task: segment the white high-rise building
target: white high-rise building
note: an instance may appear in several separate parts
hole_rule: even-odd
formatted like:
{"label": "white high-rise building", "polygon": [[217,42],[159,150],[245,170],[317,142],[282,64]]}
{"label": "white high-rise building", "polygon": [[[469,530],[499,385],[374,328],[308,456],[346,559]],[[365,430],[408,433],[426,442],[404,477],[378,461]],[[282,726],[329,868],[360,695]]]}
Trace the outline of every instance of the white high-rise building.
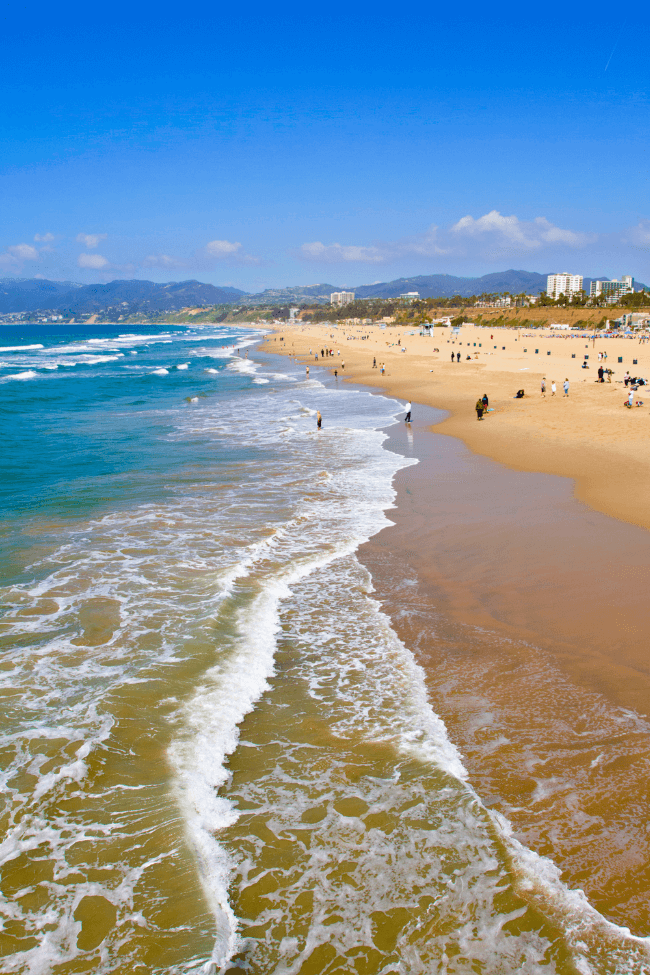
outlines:
{"label": "white high-rise building", "polygon": [[562,294],[569,299],[582,290],[583,282],[583,276],[563,272],[547,276],[547,295],[556,300]]}
{"label": "white high-rise building", "polygon": [[331,305],[337,305],[340,307],[354,301],[355,299],[355,292],[338,292],[336,293],[331,293],[330,300]]}
{"label": "white high-rise building", "polygon": [[600,296],[604,294],[608,298],[614,300],[626,294],[630,294],[634,292],[634,278],[630,275],[623,275],[621,280],[597,280],[591,282],[590,291],[590,296]]}

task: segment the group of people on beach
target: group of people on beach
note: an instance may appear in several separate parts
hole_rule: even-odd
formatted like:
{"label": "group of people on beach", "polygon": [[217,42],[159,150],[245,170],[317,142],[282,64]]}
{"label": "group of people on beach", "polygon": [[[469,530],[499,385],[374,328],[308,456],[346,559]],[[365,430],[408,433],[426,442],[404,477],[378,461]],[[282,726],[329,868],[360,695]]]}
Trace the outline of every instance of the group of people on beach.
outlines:
{"label": "group of people on beach", "polygon": [[[563,383],[563,394],[565,397],[569,396],[570,383],[567,377]],[[543,377],[541,381],[541,396],[545,398],[547,389],[546,382],[546,377]],[[551,380],[551,395],[555,397],[557,389],[555,380]]]}

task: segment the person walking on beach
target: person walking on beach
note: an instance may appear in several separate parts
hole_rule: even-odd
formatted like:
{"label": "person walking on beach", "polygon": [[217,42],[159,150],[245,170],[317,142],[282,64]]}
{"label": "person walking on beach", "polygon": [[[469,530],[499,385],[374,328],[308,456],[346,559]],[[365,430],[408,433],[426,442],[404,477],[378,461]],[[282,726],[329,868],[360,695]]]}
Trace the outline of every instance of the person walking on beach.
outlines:
{"label": "person walking on beach", "polygon": [[598,369],[598,382],[603,384],[604,380],[604,370],[602,365],[600,365]]}
{"label": "person walking on beach", "polygon": [[407,423],[411,422],[411,417],[412,405],[410,400],[406,405],[406,411],[405,422]]}
{"label": "person walking on beach", "polygon": [[541,381],[541,396],[545,398],[546,392],[546,380],[544,376]]}
{"label": "person walking on beach", "polygon": [[457,352],[457,361],[459,364],[461,357],[461,353],[459,352]]}
{"label": "person walking on beach", "polygon": [[322,420],[322,416],[319,410],[318,410],[316,415],[317,423],[317,429],[321,430]]}
{"label": "person walking on beach", "polygon": [[483,401],[480,397],[476,403],[475,407],[477,414],[478,420],[482,420],[484,410]]}
{"label": "person walking on beach", "polygon": [[344,370],[345,364],[343,360],[341,363],[342,370]]}
{"label": "person walking on beach", "polygon": [[630,379],[630,375],[628,370],[626,372],[623,378],[624,383],[625,387],[627,387],[629,383]]}
{"label": "person walking on beach", "polygon": [[551,390],[552,396],[555,396],[556,394],[556,385],[555,381],[552,381],[551,384]]}
{"label": "person walking on beach", "polygon": [[373,357],[373,364],[372,368],[374,369],[377,368],[376,357]]}
{"label": "person walking on beach", "polygon": [[482,398],[482,402],[484,407],[484,412],[488,411],[489,402],[488,397],[486,393],[485,392]]}
{"label": "person walking on beach", "polygon": [[569,396],[569,388],[570,386],[568,378],[566,378],[563,384],[563,395],[567,397]]}
{"label": "person walking on beach", "polygon": [[453,363],[455,360],[455,355],[453,351],[451,353],[451,362]]}

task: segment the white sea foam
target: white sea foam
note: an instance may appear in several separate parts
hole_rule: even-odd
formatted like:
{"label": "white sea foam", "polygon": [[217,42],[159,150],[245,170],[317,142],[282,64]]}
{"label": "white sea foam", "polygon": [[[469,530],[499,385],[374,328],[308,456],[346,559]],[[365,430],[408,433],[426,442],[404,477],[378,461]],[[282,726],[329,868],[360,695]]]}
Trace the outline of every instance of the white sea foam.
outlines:
{"label": "white sea foam", "polygon": [[176,366],[177,370],[188,370],[189,368],[189,363],[183,363],[185,364],[180,364]]}
{"label": "white sea foam", "polygon": [[45,347],[41,344],[30,344],[32,345],[14,346],[0,347],[0,352],[21,352],[40,349]]}
{"label": "white sea foam", "polygon": [[20,373],[5,375],[0,381],[19,380],[27,380],[31,379],[36,378],[38,374],[34,370],[29,370]]}
{"label": "white sea foam", "polygon": [[166,368],[158,368],[160,369],[153,370],[152,375],[162,376],[166,376],[169,375],[169,370]]}

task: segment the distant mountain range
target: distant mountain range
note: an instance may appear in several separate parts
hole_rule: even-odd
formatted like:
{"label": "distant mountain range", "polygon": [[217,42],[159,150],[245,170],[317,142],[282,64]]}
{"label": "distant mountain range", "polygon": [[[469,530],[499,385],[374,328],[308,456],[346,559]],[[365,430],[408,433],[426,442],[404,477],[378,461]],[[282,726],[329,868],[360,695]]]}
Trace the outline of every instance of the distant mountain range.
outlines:
{"label": "distant mountain range", "polygon": [[330,303],[330,293],[340,291],[353,291],[358,298],[393,298],[410,291],[417,291],[422,298],[435,297],[447,298],[458,294],[463,297],[486,293],[498,293],[506,291],[515,294],[523,292],[537,294],[546,288],[547,275],[533,272],[510,270],[486,275],[479,278],[466,278],[440,274],[397,279],[389,282],[380,282],[369,285],[334,285],[325,283],[304,287],[289,287],[282,289],[270,289],[256,295],[248,295],[241,299],[241,303],[249,306],[261,305],[311,302]]}
{"label": "distant mountain range", "polygon": [[0,313],[40,311],[51,311],[70,315],[99,312],[109,308],[121,308],[123,313],[177,311],[189,306],[209,306],[237,302],[246,293],[236,288],[222,288],[196,281],[162,284],[139,280],[118,280],[105,284],[82,285],[71,282],[55,282],[46,280],[5,278],[0,280]]}
{"label": "distant mountain range", "polygon": [[[513,269],[477,277],[459,277],[443,274],[419,276],[366,285],[344,286],[326,283],[266,290],[259,294],[248,294],[236,288],[218,287],[193,280],[160,284],[142,280],[118,280],[105,284],[83,285],[69,281],[61,282],[38,279],[0,278],[0,314],[43,311],[72,316],[110,311],[126,316],[141,313],[175,312],[188,307],[236,304],[248,307],[310,303],[329,303],[331,293],[337,291],[354,291],[358,298],[394,298],[405,292],[417,291],[422,298],[435,297],[445,298],[507,292],[513,294],[526,293],[535,295],[546,288],[547,274]],[[584,288],[588,291],[592,278],[584,278]]]}

